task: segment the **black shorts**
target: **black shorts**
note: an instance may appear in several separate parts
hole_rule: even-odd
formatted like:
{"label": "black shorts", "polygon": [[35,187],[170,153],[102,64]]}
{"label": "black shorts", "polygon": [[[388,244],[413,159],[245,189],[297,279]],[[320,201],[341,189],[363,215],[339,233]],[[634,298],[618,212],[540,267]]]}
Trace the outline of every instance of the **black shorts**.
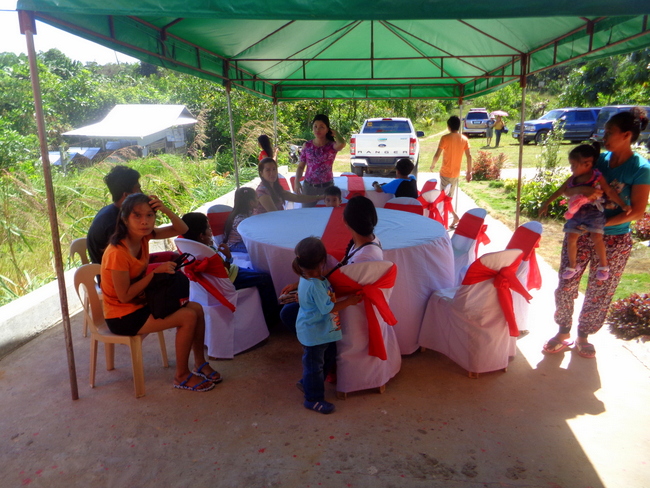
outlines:
{"label": "black shorts", "polygon": [[133,336],[137,335],[139,331],[147,321],[151,313],[148,305],[147,305],[123,317],[106,319],[106,322],[110,331],[114,334],[118,335]]}

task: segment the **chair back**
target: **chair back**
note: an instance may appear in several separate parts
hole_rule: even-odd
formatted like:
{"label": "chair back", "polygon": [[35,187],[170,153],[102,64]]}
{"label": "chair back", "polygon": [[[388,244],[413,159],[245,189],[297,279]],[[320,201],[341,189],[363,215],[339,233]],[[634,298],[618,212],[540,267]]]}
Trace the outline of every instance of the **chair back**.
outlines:
{"label": "chair back", "polygon": [[530,221],[517,228],[513,234],[505,249],[521,249],[523,252],[523,258],[521,263],[517,272],[517,276],[521,282],[525,285],[528,290],[535,289],[540,289],[542,284],[541,275],[537,261],[535,249],[539,246],[543,230],[542,223],[535,221]]}
{"label": "chair back", "polygon": [[435,179],[428,179],[424,184],[420,192],[420,196],[423,196],[424,194],[436,189],[437,185],[437,180]]}
{"label": "chair back", "polygon": [[474,208],[469,210],[463,214],[451,239],[452,248],[454,253],[454,261],[456,277],[456,284],[460,286],[466,267],[475,261],[478,255],[478,248],[481,243],[489,243],[490,241],[485,232],[487,225],[483,224],[488,211],[478,208]]}
{"label": "chair back", "polygon": [[70,243],[69,252],[69,257],[70,261],[76,261],[75,255],[77,255],[82,264],[82,265],[89,264],[89,260],[87,250],[87,239],[84,237],[75,239]]}
{"label": "chair back", "polygon": [[[291,191],[295,192],[295,175],[290,177],[291,189]],[[305,179],[303,175],[300,180],[301,184]]]}
{"label": "chair back", "polygon": [[93,263],[83,265],[76,270],[74,276],[74,286],[80,301],[83,304],[84,314],[89,325],[92,333],[99,333],[102,328],[107,328],[104,316],[102,304],[96,289],[95,277],[101,273],[101,265]]}
{"label": "chair back", "polygon": [[287,179],[283,176],[285,175],[278,174],[278,181],[283,190],[290,191],[291,191]]}
{"label": "chair back", "polygon": [[227,205],[219,204],[210,207],[207,211],[207,215],[209,220],[209,224],[213,234],[215,238],[224,234],[225,224],[227,219],[231,212],[232,212],[233,208]]}
{"label": "chair back", "polygon": [[422,216],[424,212],[424,208],[421,203],[417,199],[409,197],[395,197],[387,201],[383,208],[404,211],[414,213]]}
{"label": "chair back", "polygon": [[375,282],[384,275],[393,265],[393,263],[388,261],[363,261],[365,262],[356,263],[344,266],[339,269],[342,273],[360,285],[367,285]]}

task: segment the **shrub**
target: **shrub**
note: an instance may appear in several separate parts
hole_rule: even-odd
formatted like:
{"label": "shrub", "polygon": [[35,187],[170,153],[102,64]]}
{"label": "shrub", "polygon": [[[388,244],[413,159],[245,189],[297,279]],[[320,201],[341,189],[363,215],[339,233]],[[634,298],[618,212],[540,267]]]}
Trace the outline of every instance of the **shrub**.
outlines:
{"label": "shrub", "polygon": [[495,157],[489,152],[485,151],[479,151],[477,157],[473,160],[471,176],[473,180],[479,181],[494,180],[498,180],[500,177],[500,171],[507,159],[505,155],[502,153]]}
{"label": "shrub", "polygon": [[[532,218],[537,218],[540,207],[562,184],[566,179],[566,175],[549,172],[541,172],[533,179],[522,184],[520,209],[523,214]],[[548,216],[552,218],[561,218],[567,209],[567,201],[563,198],[559,198],[549,205],[548,210]]]}
{"label": "shrub", "polygon": [[620,299],[613,302],[610,307],[607,319],[611,333],[620,339],[627,340],[631,340],[643,335],[650,335],[650,294],[645,294],[641,295],[634,293],[628,297]]}
{"label": "shrub", "polygon": [[650,213],[646,212],[642,218],[632,223],[632,231],[635,237],[636,238],[641,241],[650,240]]}

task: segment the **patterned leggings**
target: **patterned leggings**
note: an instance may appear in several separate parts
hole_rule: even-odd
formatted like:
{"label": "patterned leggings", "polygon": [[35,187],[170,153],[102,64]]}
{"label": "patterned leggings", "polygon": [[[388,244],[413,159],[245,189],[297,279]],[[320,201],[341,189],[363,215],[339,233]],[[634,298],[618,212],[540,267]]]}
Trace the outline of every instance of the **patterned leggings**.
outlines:
{"label": "patterned leggings", "polygon": [[[588,234],[581,235],[578,240],[578,249],[576,266],[577,272],[575,276],[569,279],[559,278],[559,285],[555,292],[556,309],[555,314],[555,321],[560,327],[560,333],[569,333],[572,325],[572,317],[574,309],[574,302],[577,297],[580,280],[584,272],[589,264],[589,278],[583,306],[579,316],[578,336],[585,337],[598,331],[604,323],[613,296],[621,277],[632,249],[631,233],[619,235],[605,235],[604,239],[610,271],[610,278],[601,282],[595,279],[596,269],[600,264],[591,239]],[[562,251],[561,263],[559,276],[569,264],[567,253],[567,241],[565,236]]]}

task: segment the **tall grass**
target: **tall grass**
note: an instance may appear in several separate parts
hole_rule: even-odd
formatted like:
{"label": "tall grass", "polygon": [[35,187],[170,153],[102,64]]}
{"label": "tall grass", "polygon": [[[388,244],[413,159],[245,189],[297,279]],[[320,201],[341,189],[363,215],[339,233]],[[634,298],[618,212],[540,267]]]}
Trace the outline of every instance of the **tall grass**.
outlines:
{"label": "tall grass", "polygon": [[[5,304],[55,279],[50,229],[43,178],[39,171],[24,172],[17,171],[0,173],[0,305]],[[221,174],[216,172],[214,160],[194,160],[172,155],[160,155],[121,163],[140,171],[143,192],[158,195],[171,209],[180,214],[185,213],[234,189],[235,185],[234,177],[229,173]],[[61,245],[66,263],[69,244],[73,239],[85,236],[92,220],[99,209],[111,202],[111,197],[102,179],[115,163],[103,162],[87,168],[71,168],[66,174],[53,167],[53,181]],[[240,172],[241,181],[248,181],[257,175],[253,168],[242,168]],[[68,263],[73,268],[76,263]]]}

